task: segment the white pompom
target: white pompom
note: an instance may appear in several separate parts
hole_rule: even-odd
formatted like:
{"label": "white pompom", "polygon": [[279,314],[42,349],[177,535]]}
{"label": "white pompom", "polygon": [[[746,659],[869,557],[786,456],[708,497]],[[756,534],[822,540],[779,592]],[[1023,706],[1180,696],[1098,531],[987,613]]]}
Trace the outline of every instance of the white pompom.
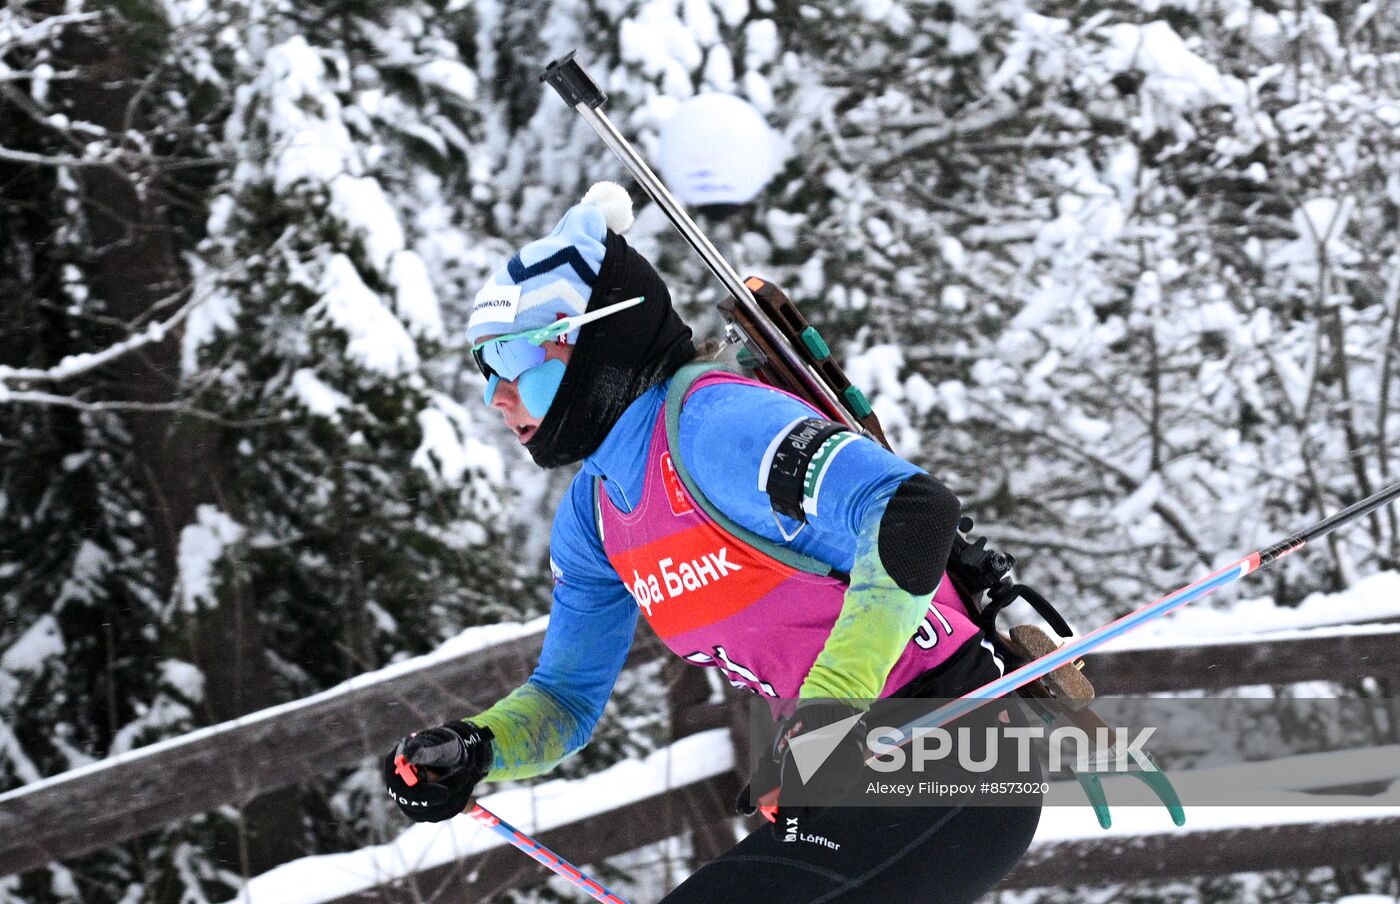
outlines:
{"label": "white pompom", "polygon": [[631,226],[634,220],[630,196],[622,186],[608,181],[602,181],[591,186],[582,199],[581,203],[592,204],[598,207],[603,211],[607,227],[614,232],[622,234]]}

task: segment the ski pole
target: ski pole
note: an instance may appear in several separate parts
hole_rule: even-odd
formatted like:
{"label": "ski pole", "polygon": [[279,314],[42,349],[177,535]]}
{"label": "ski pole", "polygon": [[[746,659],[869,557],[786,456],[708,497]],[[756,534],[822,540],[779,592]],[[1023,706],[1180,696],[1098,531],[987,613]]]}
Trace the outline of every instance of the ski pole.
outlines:
{"label": "ski pole", "polygon": [[566,879],[575,887],[587,892],[591,898],[604,904],[627,904],[624,900],[568,862],[480,805],[476,803],[468,813],[470,817],[534,859],[556,874]]}
{"label": "ski pole", "polygon": [[[593,899],[606,904],[628,904],[624,900],[584,873],[579,869],[479,804],[475,803],[467,813],[473,820],[490,829],[496,834],[578,888],[587,892]],[[394,760],[396,770],[408,786],[416,785],[424,776],[419,774],[422,767],[408,761],[404,755],[400,754]],[[426,780],[436,781],[438,777],[434,771],[426,770]]]}
{"label": "ski pole", "polygon": [[1058,648],[1053,652],[1030,662],[902,727],[898,739],[891,739],[892,746],[902,746],[917,736],[938,728],[1065,666],[1114,639],[1213,591],[1265,567],[1346,524],[1400,498],[1400,481],[1262,550],[1253,552],[1231,565],[1182,588]]}

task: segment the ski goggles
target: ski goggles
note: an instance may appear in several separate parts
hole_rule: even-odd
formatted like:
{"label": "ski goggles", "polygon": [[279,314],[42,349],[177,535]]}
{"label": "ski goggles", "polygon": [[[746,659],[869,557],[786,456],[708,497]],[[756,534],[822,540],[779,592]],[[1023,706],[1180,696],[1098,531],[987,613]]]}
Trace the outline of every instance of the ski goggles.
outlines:
{"label": "ski goggles", "polygon": [[645,296],[639,296],[586,313],[563,318],[545,326],[486,339],[472,346],[471,352],[476,365],[487,381],[483,394],[483,403],[490,405],[500,381],[516,382],[522,401],[532,417],[543,417],[562,379],[565,364],[557,359],[548,362],[544,344],[577,328],[643,302]]}

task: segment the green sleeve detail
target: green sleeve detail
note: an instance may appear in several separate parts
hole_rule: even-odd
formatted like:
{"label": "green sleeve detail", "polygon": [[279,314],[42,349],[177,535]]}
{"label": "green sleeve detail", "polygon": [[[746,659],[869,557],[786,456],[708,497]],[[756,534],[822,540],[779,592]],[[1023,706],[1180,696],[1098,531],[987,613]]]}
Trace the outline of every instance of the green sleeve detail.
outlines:
{"label": "green sleeve detail", "polygon": [[880,525],[887,503],[887,499],[871,507],[862,523],[848,589],[840,613],[827,641],[799,690],[799,698],[829,698],[853,701],[867,701],[878,697],[891,671],[928,611],[933,594],[913,595],[902,589],[887,572],[880,558],[878,544]]}
{"label": "green sleeve detail", "polygon": [[494,758],[488,777],[491,781],[520,779],[542,774],[552,769],[575,751],[570,749],[568,740],[579,732],[575,719],[547,693],[527,682],[482,713],[466,720],[490,729],[494,736],[492,743]]}

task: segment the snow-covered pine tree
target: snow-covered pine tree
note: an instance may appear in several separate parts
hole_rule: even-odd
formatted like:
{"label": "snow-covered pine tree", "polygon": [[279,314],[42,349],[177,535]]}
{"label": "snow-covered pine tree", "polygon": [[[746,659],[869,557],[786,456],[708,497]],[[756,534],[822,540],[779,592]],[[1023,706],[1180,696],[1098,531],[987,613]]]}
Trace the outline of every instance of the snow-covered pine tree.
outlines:
{"label": "snow-covered pine tree", "polygon": [[[313,11],[261,4],[135,4],[4,10],[5,97],[4,298],[4,553],[0,633],[0,774],[6,788],[329,685],[395,657],[426,651],[464,626],[516,615],[523,591],[501,528],[503,465],[457,398],[461,357],[436,298],[461,295],[478,276],[473,186],[488,176],[472,166],[474,72],[462,62],[479,24],[472,11],[438,4],[322,4]],[[297,794],[187,821],[84,860],[0,883],[6,893],[27,901],[220,900],[239,879],[292,855],[361,845],[401,826],[385,822],[372,767],[341,788],[343,775]],[[131,346],[102,367],[72,355],[117,348]],[[144,330],[174,316],[159,336]]]}
{"label": "snow-covered pine tree", "polygon": [[[453,392],[476,384],[459,376],[465,352],[456,338],[462,324],[445,315],[439,297],[461,299],[480,270],[481,249],[474,246],[481,124],[475,105],[480,77],[463,61],[478,22],[474,10],[414,2],[375,7],[325,3],[314,23],[291,12],[247,21],[247,68],[235,94],[220,154],[237,161],[210,206],[209,236],[197,253],[197,289],[210,299],[186,335],[187,386],[192,397],[251,427],[227,438],[239,495],[230,505],[237,583],[259,603],[278,697],[297,698],[401,656],[424,652],[468,625],[519,617],[524,596],[505,532],[502,458],[481,440],[483,417]],[[337,793],[335,780],[306,792],[305,850],[320,852],[364,843],[400,825],[385,821],[374,762]]]}
{"label": "snow-covered pine tree", "polygon": [[[9,5],[0,14],[0,56],[7,71],[0,104],[5,133],[0,221],[3,238],[3,362],[0,390],[4,564],[0,566],[0,781],[6,789],[191,729],[202,720],[203,677],[171,617],[170,600],[179,570],[179,530],[217,483],[199,471],[210,432],[208,412],[192,412],[177,393],[179,342],[172,337],[189,297],[179,257],[199,231],[190,222],[205,179],[203,132],[207,115],[185,66],[171,57],[172,24],[137,3],[118,10],[90,3]],[[156,900],[201,894],[218,869],[199,852],[214,844],[208,820],[200,819],[76,862],[0,881],[2,899],[36,901],[118,900],[144,888]]]}
{"label": "snow-covered pine tree", "polygon": [[[1243,3],[1098,8],[907,2],[834,4],[819,15],[795,15],[785,40],[809,47],[831,115],[801,136],[802,167],[782,195],[806,201],[794,284],[802,302],[832,304],[828,329],[865,350],[852,367],[901,447],[953,483],[986,527],[1022,555],[1026,573],[1086,616],[1142,599],[1229,550],[1247,549],[1286,529],[1298,515],[1344,505],[1395,469],[1376,440],[1394,414],[1393,301],[1386,303],[1387,274],[1395,273],[1386,174],[1394,153],[1380,95],[1361,86],[1381,82],[1375,14],[1358,8],[1334,22],[1314,10],[1297,23]],[[1377,563],[1394,561],[1395,531],[1377,517],[1367,536],[1339,538],[1328,556],[1293,561],[1281,574],[1285,600],[1337,583],[1346,544]],[[1250,41],[1297,47],[1298,63],[1270,69]],[[1336,254],[1314,235],[1305,208],[1329,215]],[[1308,124],[1313,140],[1280,146],[1287,122]],[[1321,100],[1346,65],[1368,74]],[[1330,290],[1304,278],[1321,261]],[[1301,415],[1278,419],[1290,392]],[[1347,324],[1345,354],[1330,324]],[[1335,46],[1347,34],[1350,58]]]}

